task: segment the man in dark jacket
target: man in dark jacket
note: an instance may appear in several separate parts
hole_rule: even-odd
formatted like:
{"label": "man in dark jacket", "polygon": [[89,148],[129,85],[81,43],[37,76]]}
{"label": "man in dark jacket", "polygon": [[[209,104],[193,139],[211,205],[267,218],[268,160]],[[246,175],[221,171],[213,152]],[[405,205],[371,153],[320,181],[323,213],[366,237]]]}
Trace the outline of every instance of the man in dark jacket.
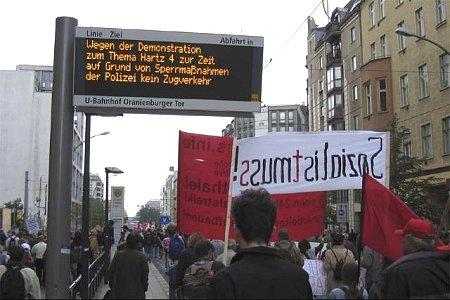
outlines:
{"label": "man in dark jacket", "polygon": [[268,243],[273,230],[276,216],[276,207],[267,191],[263,189],[257,190],[245,190],[233,203],[232,212],[235,223],[235,238],[241,249],[232,259],[230,266],[219,272],[213,279],[211,298],[222,299],[282,299],[303,298],[312,299],[312,292],[307,273],[301,268],[280,257],[276,249],[268,247]]}
{"label": "man in dark jacket", "polygon": [[382,280],[376,284],[371,292],[372,295],[381,298],[397,299],[418,298],[446,298],[450,297],[450,253],[441,253],[435,252],[435,238],[431,224],[421,219],[411,219],[406,225],[403,230],[396,230],[394,234],[403,235],[404,256],[395,262],[382,273]]}
{"label": "man in dark jacket", "polygon": [[149,268],[145,254],[137,249],[138,245],[141,240],[140,236],[136,233],[131,233],[127,236],[125,249],[116,253],[114,257],[108,272],[108,280],[112,293],[112,297],[116,299],[145,299],[145,293],[148,287],[148,280]]}

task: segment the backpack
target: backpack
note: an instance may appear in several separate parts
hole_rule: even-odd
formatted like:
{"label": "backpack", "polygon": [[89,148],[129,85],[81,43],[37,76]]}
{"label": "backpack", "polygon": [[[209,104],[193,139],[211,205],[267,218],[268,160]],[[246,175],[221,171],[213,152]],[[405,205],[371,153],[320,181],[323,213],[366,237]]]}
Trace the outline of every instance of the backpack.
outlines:
{"label": "backpack", "polygon": [[186,299],[208,299],[210,288],[210,284],[214,274],[212,270],[213,261],[207,262],[203,261],[193,263],[186,271],[183,280],[183,284],[181,288],[181,294],[179,298]]}
{"label": "backpack", "polygon": [[336,260],[336,264],[334,268],[333,269],[333,276],[335,280],[341,281],[342,279],[342,268],[346,260],[348,254],[348,250],[346,250],[346,254],[344,259],[339,261],[335,253],[332,249],[330,249],[334,256]]}
{"label": "backpack", "polygon": [[3,275],[0,281],[0,299],[25,299],[26,294],[25,287],[25,281],[23,276],[21,273],[22,266],[11,266],[7,266],[7,271]]}
{"label": "backpack", "polygon": [[174,261],[178,260],[179,257],[181,253],[185,248],[185,246],[184,242],[180,236],[179,235],[175,235],[170,239],[169,250],[169,258]]}

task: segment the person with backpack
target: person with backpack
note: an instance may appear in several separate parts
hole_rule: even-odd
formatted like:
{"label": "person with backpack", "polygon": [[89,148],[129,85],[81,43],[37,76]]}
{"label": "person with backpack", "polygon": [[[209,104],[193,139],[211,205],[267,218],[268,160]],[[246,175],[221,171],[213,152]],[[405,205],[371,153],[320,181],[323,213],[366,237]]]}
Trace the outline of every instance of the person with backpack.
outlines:
{"label": "person with backpack", "polygon": [[199,232],[194,232],[189,236],[187,244],[187,249],[183,250],[179,257],[176,270],[176,284],[177,288],[182,286],[183,280],[184,275],[187,268],[193,264],[196,258],[195,249],[197,244],[201,241],[205,240],[204,236]]}
{"label": "person with backpack", "polygon": [[6,266],[0,264],[0,299],[41,299],[41,290],[39,280],[35,272],[31,269],[23,266],[22,262],[25,252],[21,246],[13,245],[9,249],[9,253],[10,259]]}
{"label": "person with backpack", "polygon": [[209,240],[200,240],[195,246],[195,260],[185,271],[182,280],[182,285],[177,293],[178,299],[207,299],[211,293],[211,283],[213,276],[225,267],[221,262],[214,261],[214,246]]}
{"label": "person with backpack", "polygon": [[324,252],[322,259],[324,265],[325,273],[327,276],[327,293],[330,293],[333,289],[337,288],[342,285],[342,268],[345,263],[355,262],[355,260],[352,252],[343,246],[343,241],[344,239],[342,235],[338,233],[331,233],[332,247]]}
{"label": "person with backpack", "polygon": [[185,244],[183,238],[178,234],[176,225],[174,223],[170,223],[167,227],[167,229],[170,239],[168,254],[169,254],[169,258],[173,261],[178,261],[178,259],[180,255],[185,248]]}
{"label": "person with backpack", "polygon": [[358,287],[359,279],[358,265],[354,262],[348,262],[343,265],[342,270],[342,280],[343,284],[338,288],[332,290],[328,297],[330,299],[368,299],[369,295],[366,289],[360,288]]}

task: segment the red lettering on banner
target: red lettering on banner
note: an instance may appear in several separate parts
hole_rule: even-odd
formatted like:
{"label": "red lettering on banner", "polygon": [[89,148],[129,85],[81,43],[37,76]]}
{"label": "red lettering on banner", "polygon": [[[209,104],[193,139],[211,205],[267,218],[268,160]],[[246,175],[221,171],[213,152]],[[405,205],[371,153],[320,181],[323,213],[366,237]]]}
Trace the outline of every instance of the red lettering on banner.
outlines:
{"label": "red lettering on banner", "polygon": [[229,182],[233,140],[229,137],[218,137],[180,132],[179,141],[179,161],[177,207],[177,224],[181,233],[190,234],[194,232],[202,232],[206,238],[224,239]]}

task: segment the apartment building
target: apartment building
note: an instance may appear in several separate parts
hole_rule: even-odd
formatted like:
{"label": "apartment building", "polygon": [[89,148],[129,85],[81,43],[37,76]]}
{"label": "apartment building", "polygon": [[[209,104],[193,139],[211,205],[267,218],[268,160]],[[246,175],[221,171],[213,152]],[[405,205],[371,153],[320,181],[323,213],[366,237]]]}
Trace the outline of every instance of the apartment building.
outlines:
{"label": "apartment building", "polygon": [[308,114],[306,106],[302,105],[282,105],[278,106],[263,106],[260,113],[255,113],[253,118],[235,118],[222,131],[222,136],[233,136],[238,139],[263,135],[269,132],[291,132],[308,131]]}
{"label": "apartment building", "polygon": [[[423,175],[432,175],[443,179],[442,183],[450,177],[450,54],[422,38],[436,42],[446,49],[450,49],[450,13],[450,2],[446,0],[424,0],[420,1],[400,0],[387,1],[383,0],[365,1],[361,3],[361,15],[363,64],[361,68],[361,76],[363,99],[363,128],[375,128],[381,130],[394,114],[398,117],[399,124],[407,128],[410,134],[404,142],[403,151],[405,155],[426,159],[425,171]],[[396,34],[396,28],[401,28],[419,37],[409,37]]]}
{"label": "apartment building", "polygon": [[101,178],[98,174],[90,174],[90,198],[96,199],[100,201],[103,201],[104,191],[104,184]]}

